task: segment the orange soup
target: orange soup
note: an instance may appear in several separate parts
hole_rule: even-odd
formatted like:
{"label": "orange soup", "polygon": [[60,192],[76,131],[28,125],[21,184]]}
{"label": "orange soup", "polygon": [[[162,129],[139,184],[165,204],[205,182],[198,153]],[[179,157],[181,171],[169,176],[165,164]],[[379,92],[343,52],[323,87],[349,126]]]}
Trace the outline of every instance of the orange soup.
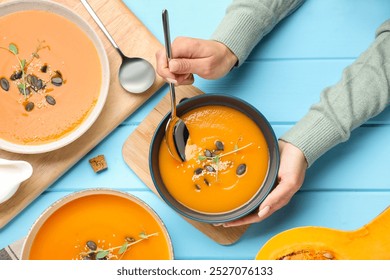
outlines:
{"label": "orange soup", "polygon": [[188,128],[190,135],[186,148],[186,162],[179,162],[170,156],[165,140],[161,144],[159,152],[159,166],[162,179],[167,189],[175,199],[187,207],[202,213],[223,213],[236,209],[250,200],[260,189],[268,171],[269,159],[268,147],[265,139],[259,127],[246,115],[229,107],[219,106],[206,106],[195,109],[181,116]]}
{"label": "orange soup", "polygon": [[0,115],[0,138],[15,144],[38,145],[54,141],[63,137],[78,127],[89,114],[95,105],[99,96],[102,80],[102,68],[97,51],[93,43],[85,33],[75,24],[63,17],[47,11],[32,10],[14,13],[0,17],[1,34],[0,39],[0,102],[1,106]]}
{"label": "orange soup", "polygon": [[[105,194],[95,194],[78,198],[66,204],[53,213],[44,223],[35,236],[30,252],[29,259],[60,260],[95,259],[99,251],[107,251],[107,255],[102,258],[107,259],[172,259],[168,236],[156,218],[142,206],[126,198],[115,195]],[[128,248],[123,252],[119,252],[125,243]],[[93,242],[97,247],[91,249],[89,242]],[[92,249],[96,251],[91,254]]]}

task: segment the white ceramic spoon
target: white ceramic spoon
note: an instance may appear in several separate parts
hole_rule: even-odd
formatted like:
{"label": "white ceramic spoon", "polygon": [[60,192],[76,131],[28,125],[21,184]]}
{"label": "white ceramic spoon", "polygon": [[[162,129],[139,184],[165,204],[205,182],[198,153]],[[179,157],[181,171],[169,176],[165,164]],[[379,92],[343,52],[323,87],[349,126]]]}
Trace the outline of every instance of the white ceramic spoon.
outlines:
{"label": "white ceramic spoon", "polygon": [[31,164],[25,161],[8,160],[4,159],[0,159],[0,203],[4,202],[13,196],[19,187],[21,183],[31,177],[33,170]]}

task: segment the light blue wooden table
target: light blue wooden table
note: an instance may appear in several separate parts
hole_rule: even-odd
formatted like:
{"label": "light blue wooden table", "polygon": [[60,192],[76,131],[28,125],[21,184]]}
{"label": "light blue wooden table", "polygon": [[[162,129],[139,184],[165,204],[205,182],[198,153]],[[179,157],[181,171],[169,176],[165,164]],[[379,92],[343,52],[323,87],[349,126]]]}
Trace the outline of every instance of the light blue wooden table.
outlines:
{"label": "light blue wooden table", "polygon": [[[219,245],[204,235],[184,220],[152,193],[125,163],[122,157],[122,144],[166,93],[168,89],[164,87],[146,104],[122,124],[4,228],[0,230],[0,248],[24,237],[35,220],[45,208],[58,199],[75,191],[89,188],[106,187],[126,191],[143,199],[157,212],[165,223],[171,236],[176,259],[253,259],[260,248],[270,237],[284,230],[299,226],[314,225],[350,230],[356,229],[368,222],[390,205],[390,108],[353,132],[349,141],[336,147],[320,159],[309,169],[303,186],[288,205],[265,221],[251,226],[238,242],[229,246]],[[373,40],[376,28],[390,16],[390,0],[308,0],[301,8],[283,22],[257,46],[245,64],[221,80],[209,81],[196,78],[195,85],[206,93],[223,93],[239,97],[253,104],[268,118],[277,136],[281,135],[303,116],[311,104],[318,101],[322,89],[338,81],[344,67],[350,64]],[[162,43],[161,10],[166,7],[170,12],[171,32],[173,38],[180,35],[204,38],[209,37],[223,16],[230,0],[207,0],[187,1],[177,0],[163,1],[149,0],[135,1],[125,0],[126,4]],[[88,159],[99,154],[105,154],[109,167],[105,172],[96,175],[89,166]]]}

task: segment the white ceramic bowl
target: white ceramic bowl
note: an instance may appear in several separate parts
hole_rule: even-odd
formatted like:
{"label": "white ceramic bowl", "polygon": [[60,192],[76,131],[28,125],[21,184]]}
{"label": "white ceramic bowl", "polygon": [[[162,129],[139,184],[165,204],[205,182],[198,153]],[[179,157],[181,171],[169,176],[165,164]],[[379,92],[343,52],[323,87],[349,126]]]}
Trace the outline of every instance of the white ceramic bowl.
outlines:
{"label": "white ceramic bowl", "polygon": [[[29,259],[31,250],[34,240],[42,227],[48,219],[49,219],[60,209],[70,203],[74,202],[78,199],[88,197],[92,198],[97,195],[107,195],[124,198],[130,203],[138,205],[153,218],[160,228],[161,238],[164,238],[167,248],[168,259],[174,259],[174,254],[171,239],[164,223],[155,211],[145,202],[139,198],[131,194],[116,190],[107,188],[98,188],[94,189],[87,189],[70,194],[60,199],[47,208],[35,222],[32,226],[24,242],[22,250],[21,259],[25,260]],[[95,224],[89,221],[88,224],[93,227],[99,227],[104,226],[108,228],[115,228],[113,221],[100,221]],[[131,219],[137,219],[137,211],[126,213],[122,212],[118,213],[113,213],[117,216],[125,216]],[[75,216],[63,216],[63,218],[69,221],[70,219],[75,220]],[[93,211],[90,206],[83,208],[83,211]],[[60,238],[57,240],[49,240],[46,242],[59,242]],[[111,209],[109,204],[101,206]],[[83,234],[81,232],[79,238],[82,238]],[[83,226],[80,227],[82,230]]]}
{"label": "white ceramic bowl", "polygon": [[64,17],[76,24],[90,39],[93,43],[97,51],[100,61],[102,69],[102,82],[98,101],[90,113],[77,128],[62,138],[54,140],[48,143],[37,145],[24,145],[12,143],[3,139],[0,139],[0,149],[15,153],[30,154],[37,154],[52,151],[64,147],[77,139],[87,131],[97,119],[105,103],[108,94],[110,73],[109,64],[106,52],[102,43],[99,37],[86,21],[70,9],[60,4],[51,1],[41,0],[18,0],[0,4],[0,17],[12,13],[29,10],[42,10],[54,13]]}

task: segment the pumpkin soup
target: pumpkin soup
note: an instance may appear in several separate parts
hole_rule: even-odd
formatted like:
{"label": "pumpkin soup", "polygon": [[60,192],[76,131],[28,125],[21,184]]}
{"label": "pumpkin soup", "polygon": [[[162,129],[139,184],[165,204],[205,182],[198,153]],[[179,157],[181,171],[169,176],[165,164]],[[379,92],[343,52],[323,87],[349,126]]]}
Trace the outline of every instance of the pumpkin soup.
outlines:
{"label": "pumpkin soup", "polygon": [[168,237],[162,225],[154,214],[138,203],[127,198],[110,194],[94,194],[78,198],[67,203],[55,211],[43,224],[36,235],[30,249],[29,259],[61,260],[104,259],[172,259],[172,254]]}
{"label": "pumpkin soup", "polygon": [[97,102],[102,82],[102,68],[97,50],[89,37],[75,24],[64,17],[48,11],[38,10],[16,12],[0,17],[1,34],[0,41],[0,102],[2,110],[0,110],[0,138],[11,143],[27,145],[38,145],[52,142],[63,137],[78,127],[89,114]]}
{"label": "pumpkin soup", "polygon": [[268,172],[269,160],[268,146],[263,134],[255,122],[244,114],[230,107],[209,105],[194,109],[181,116],[191,134],[186,147],[186,162],[179,162],[170,155],[165,141],[160,145],[159,156],[159,167],[162,179],[170,194],[178,201],[187,207],[199,212],[213,214],[231,211],[245,204],[259,191]]}

